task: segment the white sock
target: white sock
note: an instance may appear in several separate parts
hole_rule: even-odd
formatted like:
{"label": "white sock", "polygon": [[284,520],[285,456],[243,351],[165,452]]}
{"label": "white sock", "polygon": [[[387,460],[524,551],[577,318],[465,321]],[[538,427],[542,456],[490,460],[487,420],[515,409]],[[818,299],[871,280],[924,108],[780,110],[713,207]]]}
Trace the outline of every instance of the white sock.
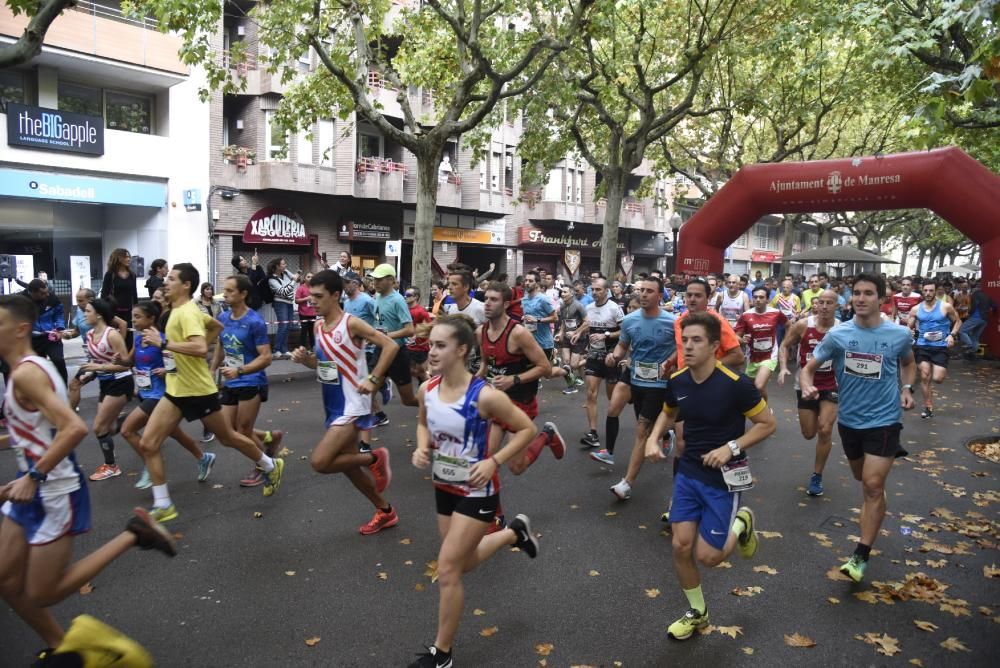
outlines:
{"label": "white sock", "polygon": [[275,467],[273,459],[266,454],[262,454],[262,458],[257,461],[257,465],[266,473],[271,472]]}
{"label": "white sock", "polygon": [[746,530],[746,526],[744,522],[741,518],[736,518],[733,523],[730,531],[738,537],[741,534]]}
{"label": "white sock", "polygon": [[166,508],[173,504],[172,503],[168,490],[167,484],[166,483],[162,485],[152,485],[154,500],[153,504],[155,508]]}

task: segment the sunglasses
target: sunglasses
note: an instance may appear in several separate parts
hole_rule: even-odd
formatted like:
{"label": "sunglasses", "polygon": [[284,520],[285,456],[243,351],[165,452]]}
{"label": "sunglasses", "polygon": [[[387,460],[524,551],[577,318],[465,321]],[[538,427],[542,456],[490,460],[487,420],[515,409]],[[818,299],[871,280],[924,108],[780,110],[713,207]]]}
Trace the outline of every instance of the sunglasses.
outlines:
{"label": "sunglasses", "polygon": [[408,297],[407,298],[411,297],[415,297],[415,294],[411,292],[408,292],[404,294],[404,297]]}

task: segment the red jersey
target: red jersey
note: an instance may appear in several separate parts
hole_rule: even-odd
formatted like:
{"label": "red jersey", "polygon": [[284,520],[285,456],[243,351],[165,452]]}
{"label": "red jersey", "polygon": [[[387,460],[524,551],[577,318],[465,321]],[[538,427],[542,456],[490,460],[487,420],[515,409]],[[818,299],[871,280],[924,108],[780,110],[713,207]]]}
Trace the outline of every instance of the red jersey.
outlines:
{"label": "red jersey", "polygon": [[749,361],[756,363],[777,358],[777,328],[788,321],[786,316],[780,310],[768,307],[763,314],[754,309],[742,313],[736,323],[735,331],[740,337],[748,333],[751,337],[749,348]]}
{"label": "red jersey", "polygon": [[[519,324],[509,318],[507,323],[499,337],[495,340],[489,339],[489,323],[484,323],[481,328],[481,334],[480,349],[483,362],[486,366],[486,374],[487,380],[495,376],[512,376],[521,374],[533,367],[524,355],[512,353],[509,348],[510,332]],[[514,401],[525,405],[533,401],[538,390],[538,380],[512,386],[506,393]]]}
{"label": "red jersey", "polygon": [[895,305],[897,313],[897,324],[907,325],[908,319],[911,309],[922,301],[922,297],[920,293],[913,292],[908,296],[903,296],[901,292],[892,296],[891,303]]}
{"label": "red jersey", "polygon": [[507,315],[512,318],[515,322],[520,323],[523,319],[523,309],[521,304],[521,300],[524,295],[524,289],[519,286],[514,286],[512,289],[512,299],[510,305],[507,310]]}
{"label": "red jersey", "polygon": [[[422,323],[428,323],[432,321],[431,316],[423,306],[415,302],[409,309],[413,322],[414,328],[418,327]],[[411,351],[421,352],[425,352],[429,351],[429,339],[426,337],[412,337],[407,340],[407,349]]]}
{"label": "red jersey", "polygon": [[[800,368],[805,366],[813,357],[814,350],[827,333],[819,329],[814,315],[810,315],[807,320],[806,329],[799,343],[799,362]],[[816,371],[814,375],[814,386],[821,391],[836,391],[838,387],[831,360],[826,360]],[[835,320],[835,326],[840,322]]]}

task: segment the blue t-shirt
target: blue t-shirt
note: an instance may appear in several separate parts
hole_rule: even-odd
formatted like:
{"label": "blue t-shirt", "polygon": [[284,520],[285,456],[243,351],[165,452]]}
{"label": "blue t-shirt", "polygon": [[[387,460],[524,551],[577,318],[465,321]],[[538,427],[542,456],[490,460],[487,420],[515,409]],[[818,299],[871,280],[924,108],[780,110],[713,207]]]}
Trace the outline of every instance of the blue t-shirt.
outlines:
{"label": "blue t-shirt", "polygon": [[766,408],[766,403],[752,380],[745,375],[731,371],[716,360],[716,370],[700,384],[695,381],[688,366],[676,372],[669,379],[664,401],[665,408],[678,409],[676,420],[684,422],[685,449],[678,463],[678,470],[688,476],[715,487],[727,489],[720,470],[703,466],[702,455],[746,434],[746,419],[758,414]]}
{"label": "blue t-shirt", "polygon": [[77,307],[74,313],[72,324],[75,329],[79,332],[79,335],[83,341],[86,341],[87,333],[94,328],[86,323],[85,314],[83,310]]}
{"label": "blue t-shirt", "polygon": [[345,299],[343,305],[345,311],[351,315],[360,319],[372,327],[376,327],[375,306],[375,300],[364,291],[359,291],[352,300],[350,297]]}
{"label": "blue t-shirt", "polygon": [[[269,343],[266,323],[258,313],[250,309],[239,319],[233,318],[231,311],[220,314],[218,320],[224,326],[219,338],[224,353],[223,366],[236,367],[244,366],[254,361],[259,355],[257,347]],[[228,388],[253,387],[269,384],[265,370],[255,372],[246,374],[225,381],[224,385]]]}
{"label": "blue t-shirt", "polygon": [[[143,346],[141,335],[134,338],[134,379],[138,394],[141,399],[157,399],[162,398],[166,390],[164,377],[153,375],[152,370],[164,367],[162,351],[159,346]],[[165,339],[165,334],[161,332],[161,339]],[[147,387],[146,379],[150,380]]]}
{"label": "blue t-shirt", "polygon": [[[539,319],[551,316],[555,312],[552,305],[545,293],[539,292],[534,296],[530,296],[526,293],[521,300],[521,305],[525,316],[529,315]],[[544,351],[554,348],[554,340],[551,323],[526,323],[522,321],[522,325],[529,329],[539,345]]]}
{"label": "blue t-shirt", "polygon": [[[397,290],[393,290],[387,295],[378,294],[375,300],[375,311],[376,327],[386,333],[400,330],[408,323],[412,323],[412,316],[404,299]],[[393,339],[397,344],[403,347],[406,343],[406,336]]]}
{"label": "blue t-shirt", "polygon": [[659,378],[658,372],[659,364],[666,360],[675,351],[674,330],[675,315],[661,309],[655,317],[647,317],[641,309],[626,315],[621,325],[620,341],[631,347],[631,384],[642,387],[666,387],[667,380]]}
{"label": "blue t-shirt", "polygon": [[899,359],[912,357],[912,338],[909,328],[882,321],[876,328],[861,328],[852,319],[830,330],[814,351],[814,358],[821,363],[832,359],[839,390],[838,422],[852,429],[864,429],[890,426],[900,422],[901,416],[900,393],[898,375]]}
{"label": "blue t-shirt", "polygon": [[578,301],[585,307],[590,304],[595,303],[592,297],[589,293],[585,293],[582,297],[578,298]]}

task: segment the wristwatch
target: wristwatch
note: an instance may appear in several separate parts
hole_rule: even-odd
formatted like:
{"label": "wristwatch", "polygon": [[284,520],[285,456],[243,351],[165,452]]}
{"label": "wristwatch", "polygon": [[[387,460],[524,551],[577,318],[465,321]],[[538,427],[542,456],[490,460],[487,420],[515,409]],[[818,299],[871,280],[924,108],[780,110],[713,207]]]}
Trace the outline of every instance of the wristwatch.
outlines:
{"label": "wristwatch", "polygon": [[901,389],[905,389],[910,391],[912,394],[913,390],[913,385],[911,384],[904,384]]}
{"label": "wristwatch", "polygon": [[161,351],[165,349],[168,344],[168,340],[164,337],[161,341],[160,348]]}
{"label": "wristwatch", "polygon": [[369,374],[367,378],[367,380],[373,384],[373,385],[378,386],[380,382],[381,379],[373,374]]}
{"label": "wristwatch", "polygon": [[738,444],[735,440],[730,440],[727,444],[731,451],[733,458],[737,457],[741,454],[741,450]]}
{"label": "wristwatch", "polygon": [[241,366],[236,369],[237,376],[240,377],[243,375],[243,367]]}
{"label": "wristwatch", "polygon": [[47,479],[47,474],[41,472],[36,469],[32,466],[28,472],[28,476],[37,483],[45,482]]}
{"label": "wristwatch", "polygon": [[514,375],[513,378],[513,385],[519,385],[521,384],[521,380],[519,375]]}

